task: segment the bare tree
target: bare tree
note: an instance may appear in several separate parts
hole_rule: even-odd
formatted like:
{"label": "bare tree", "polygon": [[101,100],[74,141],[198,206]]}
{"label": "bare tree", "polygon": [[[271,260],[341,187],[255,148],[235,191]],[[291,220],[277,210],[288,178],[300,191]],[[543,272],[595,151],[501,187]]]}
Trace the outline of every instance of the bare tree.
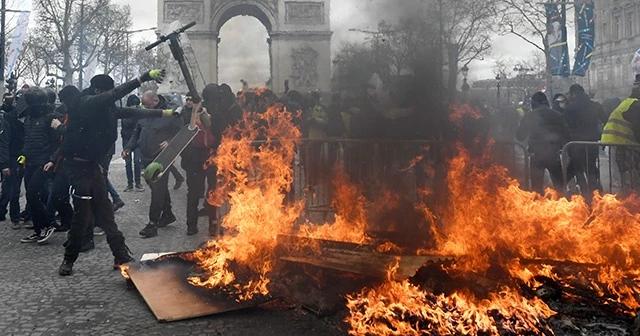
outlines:
{"label": "bare tree", "polygon": [[43,48],[37,44],[42,41],[32,34],[27,36],[25,41],[23,50],[16,62],[15,73],[19,78],[23,78],[33,84],[40,85],[46,78],[49,71],[49,67],[45,60],[45,54],[42,52]]}
{"label": "bare tree", "polygon": [[451,1],[437,0],[421,0],[425,5],[427,19],[433,22],[437,22],[440,33],[439,41],[442,49],[448,51],[449,76],[448,83],[450,97],[454,96],[457,89],[457,79],[459,72],[459,64],[467,65],[476,59],[480,59],[489,53],[491,48],[491,39],[495,32],[496,19],[499,3],[495,0],[455,0]]}
{"label": "bare tree", "polygon": [[108,74],[119,68],[124,72],[124,66],[126,62],[127,52],[126,48],[128,35],[126,31],[131,27],[132,23],[130,12],[130,7],[127,5],[117,6],[119,5],[111,5],[106,8],[106,12],[97,19],[97,26],[104,30],[103,44],[98,58],[99,62],[104,68],[104,73]]}
{"label": "bare tree", "polygon": [[[100,41],[104,32],[95,25],[100,15],[104,15],[109,5],[109,0],[36,0],[35,7],[38,13],[36,33],[48,42],[42,48],[47,64],[51,64],[64,73],[62,77],[65,85],[72,83],[74,72],[82,69],[92,62],[100,48]],[[76,56],[80,47],[84,47],[82,51],[85,56],[82,64],[78,64]],[[81,34],[86,36],[85,41],[91,41],[83,46],[79,45]]]}
{"label": "bare tree", "polygon": [[518,37],[535,48],[544,56],[545,74],[548,89],[552,87],[551,82],[551,63],[549,57],[549,45],[547,39],[547,20],[545,7],[539,0],[499,0],[501,4],[500,9],[501,16],[500,19],[501,34],[505,35],[510,34]]}

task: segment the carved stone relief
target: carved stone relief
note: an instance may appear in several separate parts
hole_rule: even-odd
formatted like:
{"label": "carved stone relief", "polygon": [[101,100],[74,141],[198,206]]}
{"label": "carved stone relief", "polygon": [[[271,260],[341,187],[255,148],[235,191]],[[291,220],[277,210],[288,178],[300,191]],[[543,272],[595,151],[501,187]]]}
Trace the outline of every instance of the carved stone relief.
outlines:
{"label": "carved stone relief", "polygon": [[191,22],[189,21],[204,22],[204,3],[201,1],[181,1],[177,2],[164,2],[164,21],[167,22],[176,20],[180,20],[182,22]]}
{"label": "carved stone relief", "polygon": [[[252,1],[247,2],[248,5],[257,4],[261,4],[273,13],[276,14],[278,13],[278,0],[256,0]],[[211,0],[211,13],[217,13],[220,8],[224,5],[230,1],[227,0]]]}
{"label": "carved stone relief", "polygon": [[292,73],[291,78],[293,81],[293,88],[300,90],[312,90],[316,88],[319,80],[318,69],[318,61],[319,53],[314,49],[306,46],[305,48],[293,49],[291,54],[292,60]]}
{"label": "carved stone relief", "polygon": [[324,3],[318,2],[285,2],[286,16],[286,23],[292,24],[311,25],[320,25],[324,24]]}

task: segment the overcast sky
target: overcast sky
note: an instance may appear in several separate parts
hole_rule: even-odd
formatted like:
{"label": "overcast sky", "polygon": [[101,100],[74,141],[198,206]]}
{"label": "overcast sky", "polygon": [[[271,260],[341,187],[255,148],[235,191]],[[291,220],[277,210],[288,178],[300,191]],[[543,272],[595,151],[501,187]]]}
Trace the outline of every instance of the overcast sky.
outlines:
{"label": "overcast sky", "polygon": [[[256,19],[249,17],[236,17],[223,26],[221,32],[220,57],[219,62],[221,82],[228,82],[237,88],[239,79],[243,78],[255,85],[260,85],[269,78],[269,64],[266,29]],[[332,43],[333,53],[337,50],[341,44],[347,41],[356,41],[364,39],[363,33],[349,32],[350,28],[368,29],[375,30],[379,20],[394,21],[405,8],[401,4],[415,3],[416,0],[331,0],[331,25],[334,33]],[[534,49],[517,38],[512,36],[502,37],[496,36],[493,45],[492,55],[483,61],[477,61],[470,65],[470,79],[477,79],[493,77],[494,73],[494,59],[499,57],[517,59],[528,58]],[[118,4],[127,4],[131,6],[134,29],[142,29],[157,26],[157,7],[154,0],[111,0]],[[151,40],[156,38],[153,32],[137,34],[134,38]],[[27,6],[28,0],[13,0]],[[241,34],[245,36],[253,36],[253,38],[237,38]]]}

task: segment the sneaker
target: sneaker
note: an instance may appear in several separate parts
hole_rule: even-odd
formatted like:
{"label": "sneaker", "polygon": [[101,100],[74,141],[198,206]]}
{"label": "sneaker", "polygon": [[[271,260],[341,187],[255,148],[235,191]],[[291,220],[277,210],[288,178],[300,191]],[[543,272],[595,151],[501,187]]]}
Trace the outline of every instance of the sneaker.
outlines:
{"label": "sneaker", "polygon": [[72,275],[73,271],[73,262],[67,260],[63,260],[63,261],[59,268],[58,273],[61,276],[68,276]]}
{"label": "sneaker", "polygon": [[91,240],[83,244],[79,252],[82,253],[90,251],[94,249],[95,249],[95,245],[93,240]]}
{"label": "sneaker", "polygon": [[155,226],[160,227],[165,227],[175,222],[176,220],[176,218],[174,214],[173,213],[169,213],[169,215],[165,215],[163,212],[163,215],[160,220],[158,224]]}
{"label": "sneaker", "polygon": [[34,227],[33,222],[29,220],[30,221],[26,221],[25,219],[24,224],[24,228],[30,230],[34,229]]}
{"label": "sneaker", "polygon": [[52,236],[55,231],[55,228],[50,226],[42,231],[40,238],[37,242],[40,246],[41,245],[47,244],[47,242],[51,236]]}
{"label": "sneaker", "polygon": [[12,229],[15,230],[19,230],[21,227],[20,221],[12,221]]}
{"label": "sneaker", "polygon": [[41,237],[41,235],[36,233],[34,233],[29,236],[25,238],[21,239],[21,243],[34,243],[38,241]]}
{"label": "sneaker", "polygon": [[122,191],[125,192],[130,192],[134,190],[134,186],[131,184],[130,184]]}
{"label": "sneaker", "polygon": [[175,184],[173,188],[175,190],[179,190],[185,181],[185,179],[181,177],[177,179],[176,180]]}
{"label": "sneaker", "polygon": [[114,250],[113,253],[115,255],[114,260],[114,270],[120,269],[121,266],[135,261],[135,259],[131,256],[132,252],[130,250],[127,245],[123,244],[121,247]]}
{"label": "sneaker", "polygon": [[97,227],[94,227],[93,232],[94,236],[100,236],[105,235],[105,231],[99,227],[95,226]]}
{"label": "sneaker", "polygon": [[157,226],[153,224],[155,223],[150,222],[146,227],[139,232],[139,234],[145,238],[149,238],[157,236]]}
{"label": "sneaker", "polygon": [[187,232],[187,236],[193,236],[197,234],[198,234],[198,230],[197,226],[191,226],[193,227],[188,227]]}
{"label": "sneaker", "polygon": [[136,191],[139,192],[144,192],[145,190],[143,186],[139,183],[138,182],[135,186]]}
{"label": "sneaker", "polygon": [[113,207],[113,211],[115,212],[119,210],[120,209],[125,206],[125,203],[121,200],[117,200],[119,201],[114,202]]}

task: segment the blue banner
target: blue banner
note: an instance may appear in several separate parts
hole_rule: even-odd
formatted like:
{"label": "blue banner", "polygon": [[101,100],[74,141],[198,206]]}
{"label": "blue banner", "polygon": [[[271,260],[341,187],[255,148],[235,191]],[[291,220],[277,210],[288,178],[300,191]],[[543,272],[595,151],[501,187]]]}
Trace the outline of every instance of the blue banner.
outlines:
{"label": "blue banner", "polygon": [[578,38],[578,43],[573,72],[573,76],[585,76],[588,70],[591,60],[592,53],[594,52],[595,42],[595,31],[594,8],[594,4],[584,4],[580,5],[576,5],[577,20],[578,32],[577,30]]}
{"label": "blue banner", "polygon": [[545,8],[547,16],[547,42],[549,49],[549,59],[551,67],[551,75],[567,77],[570,75],[570,69],[568,49],[567,38],[567,32],[566,27],[558,9],[558,5],[546,4]]}

